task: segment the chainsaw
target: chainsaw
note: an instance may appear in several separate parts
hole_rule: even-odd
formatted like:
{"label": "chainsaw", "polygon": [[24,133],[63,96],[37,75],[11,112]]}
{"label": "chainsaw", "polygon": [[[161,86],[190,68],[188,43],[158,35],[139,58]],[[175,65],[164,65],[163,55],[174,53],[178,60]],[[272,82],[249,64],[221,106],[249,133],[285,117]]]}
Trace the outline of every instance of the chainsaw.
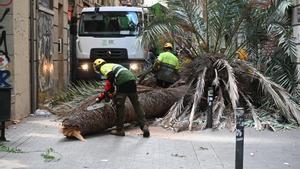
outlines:
{"label": "chainsaw", "polygon": [[[86,110],[89,111],[99,109],[103,107],[104,107],[104,103],[103,103],[97,98],[95,103],[94,104],[87,107]],[[109,103],[112,99],[114,95],[113,93],[107,94],[109,93],[103,93],[105,94],[104,101],[107,103]]]}
{"label": "chainsaw", "polygon": [[87,107],[87,111],[89,111],[99,109],[103,107],[104,107],[104,103],[101,102],[99,103],[96,102],[96,103]]}
{"label": "chainsaw", "polygon": [[[104,103],[101,102],[97,99],[95,103],[94,104],[87,107],[88,112],[89,111],[98,109],[104,107]],[[113,94],[106,94],[104,100],[107,104],[108,103],[110,102],[112,97],[113,97]]]}

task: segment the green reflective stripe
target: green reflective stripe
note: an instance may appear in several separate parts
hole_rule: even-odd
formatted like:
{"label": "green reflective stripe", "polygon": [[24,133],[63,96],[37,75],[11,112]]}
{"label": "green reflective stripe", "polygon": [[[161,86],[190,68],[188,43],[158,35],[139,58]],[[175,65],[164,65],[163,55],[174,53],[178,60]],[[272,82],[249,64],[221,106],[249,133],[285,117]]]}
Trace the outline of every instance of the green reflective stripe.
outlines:
{"label": "green reflective stripe", "polygon": [[113,67],[113,72],[114,70],[115,77],[117,77],[121,71],[126,70],[128,70],[121,65],[117,65]]}
{"label": "green reflective stripe", "polygon": [[133,75],[131,71],[121,65],[119,65],[113,68],[114,70],[114,72],[116,80],[116,84],[119,85],[120,85],[127,82],[131,80],[136,80],[134,75]]}
{"label": "green reflective stripe", "polygon": [[128,69],[124,68],[119,68],[121,69],[117,70],[116,74],[115,72],[115,77],[119,77],[118,76],[120,72],[125,70],[126,71]]}
{"label": "green reflective stripe", "polygon": [[117,65],[117,64],[111,69],[114,71],[116,71],[118,69],[125,68],[121,65]]}

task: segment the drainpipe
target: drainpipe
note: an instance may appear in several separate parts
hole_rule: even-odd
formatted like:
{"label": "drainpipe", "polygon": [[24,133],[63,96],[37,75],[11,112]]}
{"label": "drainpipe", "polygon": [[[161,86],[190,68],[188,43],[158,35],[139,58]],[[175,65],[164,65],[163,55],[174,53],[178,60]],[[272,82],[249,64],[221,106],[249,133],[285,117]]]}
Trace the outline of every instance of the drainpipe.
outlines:
{"label": "drainpipe", "polygon": [[29,53],[30,61],[30,97],[30,112],[33,114],[36,108],[36,100],[35,89],[36,85],[35,80],[34,74],[35,76],[34,69],[34,0],[29,0],[30,14],[30,43],[29,45],[30,49]]}

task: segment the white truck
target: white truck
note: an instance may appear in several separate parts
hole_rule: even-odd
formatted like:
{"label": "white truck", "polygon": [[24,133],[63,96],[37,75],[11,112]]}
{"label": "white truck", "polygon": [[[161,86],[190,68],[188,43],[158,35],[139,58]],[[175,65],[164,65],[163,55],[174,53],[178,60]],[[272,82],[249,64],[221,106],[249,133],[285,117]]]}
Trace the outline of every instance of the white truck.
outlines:
{"label": "white truck", "polygon": [[142,68],[145,61],[145,57],[147,53],[139,35],[144,27],[145,9],[141,7],[113,6],[106,6],[104,7],[92,7],[84,8],[82,11],[78,29],[76,44],[76,63],[75,78],[78,80],[83,80],[94,79],[97,75],[94,73],[92,65],[93,61],[98,58],[102,58],[108,62],[117,63],[121,64],[128,68],[137,74],[142,71]]}

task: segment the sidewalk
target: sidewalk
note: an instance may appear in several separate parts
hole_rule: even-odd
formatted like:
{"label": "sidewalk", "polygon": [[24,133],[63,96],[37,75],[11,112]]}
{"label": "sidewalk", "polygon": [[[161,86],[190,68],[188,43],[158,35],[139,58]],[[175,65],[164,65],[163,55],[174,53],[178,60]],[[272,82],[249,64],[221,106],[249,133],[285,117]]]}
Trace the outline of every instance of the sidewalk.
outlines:
{"label": "sidewalk", "polygon": [[[66,139],[58,130],[59,121],[57,121],[55,116],[49,117],[30,117],[16,125],[11,125],[6,131],[6,138],[10,141],[2,143],[6,146],[13,147],[18,147],[26,153],[14,153],[0,152],[0,169],[22,168],[33,169],[235,169],[235,133],[232,133],[225,129],[221,131],[214,131],[208,130],[202,131],[174,133],[158,127],[150,126],[151,138],[143,138],[138,128],[127,130],[125,137],[119,137],[106,134],[99,134],[86,137],[87,142],[81,142],[77,140]],[[246,129],[245,134],[244,165],[244,169],[300,169],[300,129],[283,132],[275,132],[265,131],[259,132],[252,129]],[[53,148],[57,152],[56,157],[61,159],[56,161],[45,162],[41,154],[49,148]]]}

